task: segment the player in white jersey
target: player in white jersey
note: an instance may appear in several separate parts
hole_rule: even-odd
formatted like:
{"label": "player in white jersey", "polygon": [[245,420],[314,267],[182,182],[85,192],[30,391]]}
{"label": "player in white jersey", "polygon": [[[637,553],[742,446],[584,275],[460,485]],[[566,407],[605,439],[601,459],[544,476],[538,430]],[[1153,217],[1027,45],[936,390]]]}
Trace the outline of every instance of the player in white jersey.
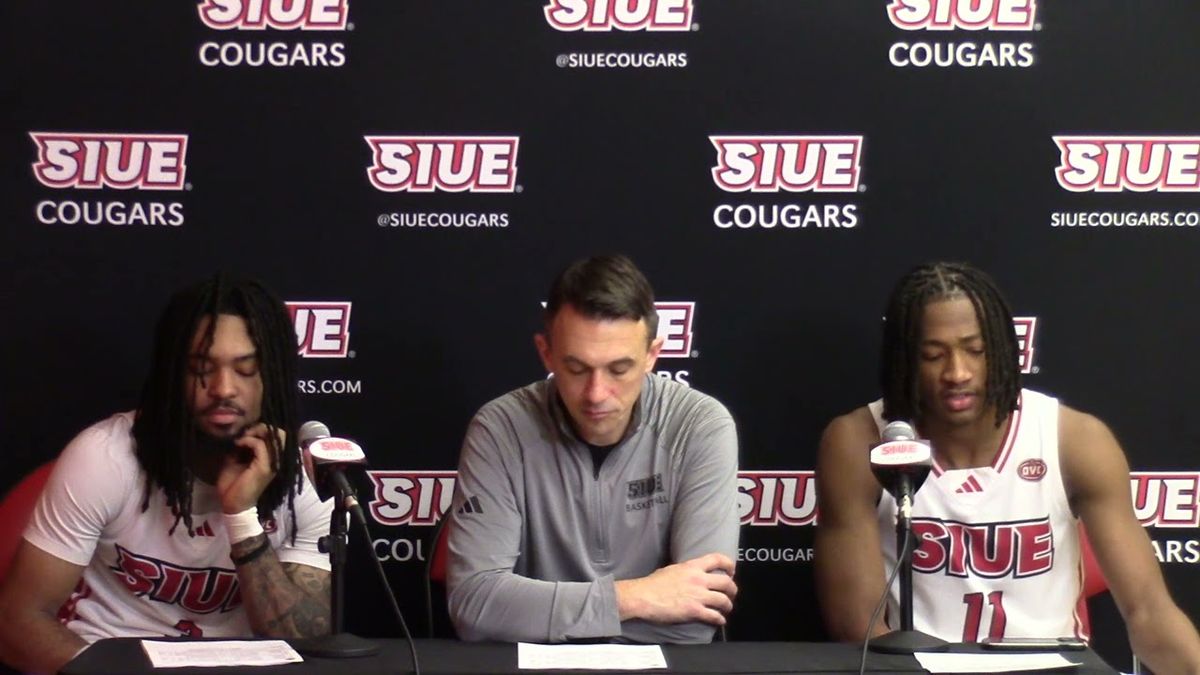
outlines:
{"label": "player in white jersey", "polygon": [[[884,420],[911,420],[920,436],[932,444],[935,468],[914,501],[914,534],[918,537],[914,573],[914,628],[952,642],[972,642],[988,637],[1042,637],[1081,636],[1076,614],[1080,585],[1078,521],[1083,523],[1124,620],[1134,652],[1157,673],[1200,672],[1200,638],[1191,623],[1170,598],[1146,534],[1134,516],[1129,491],[1128,462],[1112,434],[1100,420],[1020,387],[1019,353],[1010,308],[989,276],[967,264],[935,263],[916,268],[897,283],[886,310],[880,376],[884,399],[834,419],[825,430],[818,453],[817,482],[820,518],[816,544],[817,586],[827,627],[837,639],[861,641],[895,559],[895,504],[871,474],[868,449],[878,443]],[[891,630],[883,624],[873,627],[871,637]],[[897,615],[895,590],[890,614]]]}
{"label": "player in white jersey", "polygon": [[316,539],[328,529],[330,505],[321,503],[306,479],[296,443],[295,336],[284,304],[258,283],[216,278],[173,295],[157,325],[154,356],[138,410],[99,422],[80,434],[59,457],[0,592],[0,658],[20,671],[55,672],[96,639],[118,636],[240,636],[305,637],[329,633],[329,559],[317,552]]}
{"label": "player in white jersey", "polygon": [[[1018,408],[1011,414],[997,454],[989,465],[969,468],[945,468],[936,457],[931,473],[919,491],[914,504],[914,627],[920,631],[960,642],[975,642],[985,638],[1065,636],[1087,638],[1076,611],[1082,588],[1078,527],[1064,490],[1058,454],[1058,400],[1033,391],[1022,390]],[[885,490],[877,510],[885,568],[890,571],[896,563],[896,500]],[[887,617],[891,628],[899,628],[899,586],[893,583]],[[882,399],[868,405],[880,434],[885,424]]]}

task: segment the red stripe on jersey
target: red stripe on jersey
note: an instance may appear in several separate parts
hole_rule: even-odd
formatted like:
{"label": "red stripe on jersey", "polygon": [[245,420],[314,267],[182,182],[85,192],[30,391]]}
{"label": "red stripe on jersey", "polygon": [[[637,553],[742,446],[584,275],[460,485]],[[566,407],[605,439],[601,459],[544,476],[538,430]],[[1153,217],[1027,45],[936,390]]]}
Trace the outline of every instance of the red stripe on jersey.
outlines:
{"label": "red stripe on jersey", "polygon": [[1013,411],[1009,419],[1008,426],[1004,440],[1001,446],[1001,450],[997,455],[993,463],[993,467],[998,473],[1002,471],[1005,466],[1014,446],[1019,431],[1021,416],[1021,401],[1019,396],[1017,409]]}

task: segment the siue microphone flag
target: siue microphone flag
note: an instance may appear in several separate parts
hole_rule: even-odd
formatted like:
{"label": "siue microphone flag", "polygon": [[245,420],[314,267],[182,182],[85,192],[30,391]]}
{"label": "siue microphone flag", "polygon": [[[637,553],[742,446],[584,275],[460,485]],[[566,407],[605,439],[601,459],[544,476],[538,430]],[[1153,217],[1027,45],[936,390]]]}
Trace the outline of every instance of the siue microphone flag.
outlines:
{"label": "siue microphone flag", "polygon": [[305,468],[317,489],[319,498],[324,501],[338,494],[339,486],[349,502],[357,503],[343,474],[344,470],[351,466],[366,464],[365,454],[359,444],[347,439],[331,437],[327,426],[317,421],[309,421],[302,425],[299,432],[299,444],[302,450]]}
{"label": "siue microphone flag", "polygon": [[886,426],[881,435],[881,443],[870,450],[870,464],[872,472],[881,485],[896,499],[902,512],[911,509],[911,500],[926,479],[932,467],[932,451],[929,444],[916,438],[916,434],[911,425],[902,421],[893,421]]}

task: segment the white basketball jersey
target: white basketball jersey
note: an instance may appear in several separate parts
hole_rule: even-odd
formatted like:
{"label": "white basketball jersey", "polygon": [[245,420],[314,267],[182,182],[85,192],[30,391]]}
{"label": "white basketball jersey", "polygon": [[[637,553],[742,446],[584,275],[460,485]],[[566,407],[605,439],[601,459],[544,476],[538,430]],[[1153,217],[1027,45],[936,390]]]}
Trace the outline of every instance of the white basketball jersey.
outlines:
{"label": "white basketball jersey", "polygon": [[[80,582],[59,612],[59,621],[89,642],[108,637],[138,636],[247,637],[251,634],[215,487],[196,481],[193,492],[193,535],[182,524],[178,526],[161,490],[154,489],[147,511],[141,510],[145,477],[134,455],[131,434],[133,413],[121,413],[87,428],[68,445],[57,461],[24,536],[32,544],[62,560],[85,567]],[[298,533],[293,544],[291,536],[291,516],[285,502],[263,525],[281,562],[292,562],[329,570],[329,557],[318,552],[316,540],[327,531],[332,504],[320,502],[313,487],[308,483],[294,501]]]}
{"label": "white basketball jersey", "polygon": [[[1085,637],[1078,613],[1082,584],[1078,523],[1070,509],[1060,469],[1058,450],[1058,399],[1024,389],[992,466],[955,470],[942,469],[935,455],[933,469],[914,499],[913,532],[916,544],[913,559],[914,629],[954,642],[975,642],[987,637]],[[885,490],[877,510],[886,572],[890,574],[896,562],[896,502]],[[888,611],[888,625],[899,628],[899,581],[891,587]],[[881,431],[884,425],[881,400],[868,405]]]}

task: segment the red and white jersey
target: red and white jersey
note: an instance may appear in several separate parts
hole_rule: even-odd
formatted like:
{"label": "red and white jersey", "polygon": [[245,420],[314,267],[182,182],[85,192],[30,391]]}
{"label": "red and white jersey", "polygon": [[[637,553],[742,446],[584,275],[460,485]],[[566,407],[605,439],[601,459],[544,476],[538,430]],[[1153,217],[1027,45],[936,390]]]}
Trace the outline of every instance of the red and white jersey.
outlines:
{"label": "red and white jersey", "polygon": [[[1042,394],[1024,389],[991,466],[952,470],[940,467],[935,446],[932,472],[915,497],[913,510],[914,560],[914,629],[954,642],[975,642],[987,637],[1086,637],[1078,615],[1082,584],[1078,522],[1070,509],[1060,469],[1058,446],[1058,400]],[[896,562],[896,501],[884,490],[877,511],[886,571],[889,575]],[[888,611],[888,625],[899,628],[899,582],[891,587]],[[886,422],[881,418],[882,400],[868,406],[881,430]]]}
{"label": "red and white jersey", "polygon": [[[190,636],[195,637],[250,637],[251,631],[242,603],[241,593],[215,488],[199,481],[194,482],[192,513],[194,537],[182,522],[170,533],[175,520],[162,491],[154,488],[147,511],[141,510],[146,480],[134,454],[131,432],[133,413],[119,413],[82,431],[62,452],[40,498],[24,536],[33,546],[85,569],[75,590],[59,612],[60,622],[89,642],[110,637]],[[329,570],[328,556],[317,551],[317,539],[328,531],[332,503],[320,503],[315,490],[308,482],[295,498],[297,536],[294,545],[291,540],[291,517],[286,502],[262,523],[280,560]]]}

